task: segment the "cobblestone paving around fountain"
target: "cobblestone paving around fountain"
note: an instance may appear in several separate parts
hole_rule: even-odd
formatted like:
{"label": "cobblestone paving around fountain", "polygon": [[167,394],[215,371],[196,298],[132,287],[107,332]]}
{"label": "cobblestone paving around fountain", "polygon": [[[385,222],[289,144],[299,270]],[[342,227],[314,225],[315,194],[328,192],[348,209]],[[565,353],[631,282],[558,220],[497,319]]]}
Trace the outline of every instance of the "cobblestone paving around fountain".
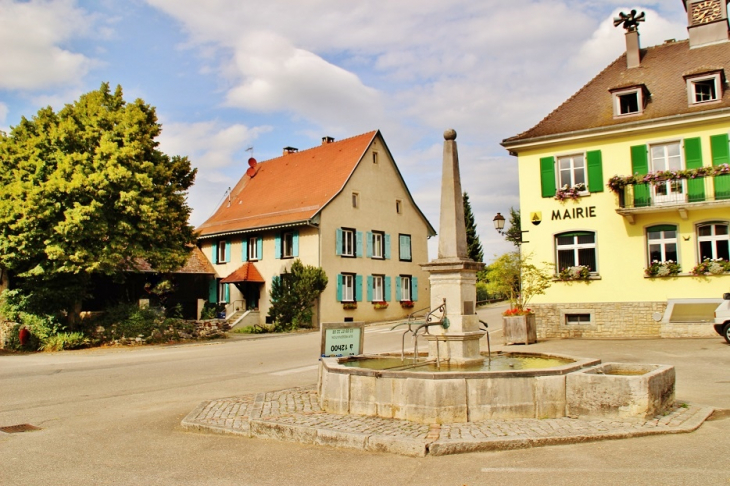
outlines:
{"label": "cobblestone paving around fountain", "polygon": [[426,425],[403,420],[325,413],[320,408],[315,387],[307,387],[205,401],[182,421],[182,426],[189,430],[236,434],[254,438],[267,438],[311,444],[353,448],[367,451],[390,452],[412,456],[441,455],[478,451],[501,450],[645,436],[649,435],[691,432],[699,427],[712,413],[712,408],[685,404],[674,408],[670,413],[642,422],[624,422],[612,420],[581,420],[573,418],[493,420],[478,422]]}

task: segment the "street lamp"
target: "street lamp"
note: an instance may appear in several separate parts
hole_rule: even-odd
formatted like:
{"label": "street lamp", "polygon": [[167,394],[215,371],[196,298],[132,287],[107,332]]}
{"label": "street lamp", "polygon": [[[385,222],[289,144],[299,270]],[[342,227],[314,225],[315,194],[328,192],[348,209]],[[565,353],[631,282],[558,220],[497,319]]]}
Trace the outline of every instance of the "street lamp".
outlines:
{"label": "street lamp", "polygon": [[503,231],[505,224],[505,218],[498,212],[496,216],[494,217],[493,221],[495,229],[501,234],[504,234]]}

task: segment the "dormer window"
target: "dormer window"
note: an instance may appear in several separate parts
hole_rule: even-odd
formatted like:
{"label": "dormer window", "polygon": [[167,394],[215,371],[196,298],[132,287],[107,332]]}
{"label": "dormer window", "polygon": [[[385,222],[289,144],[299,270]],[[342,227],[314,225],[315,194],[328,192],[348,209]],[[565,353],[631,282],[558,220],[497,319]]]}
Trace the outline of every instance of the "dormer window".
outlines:
{"label": "dormer window", "polygon": [[702,103],[710,102],[719,100],[722,96],[721,89],[721,80],[720,73],[714,73],[714,74],[692,77],[686,79],[687,83],[688,99],[690,105],[694,105]]}
{"label": "dormer window", "polygon": [[642,86],[634,86],[634,87],[611,90],[613,101],[613,106],[614,116],[617,117],[629,115],[634,115],[643,113],[644,107],[644,90]]}

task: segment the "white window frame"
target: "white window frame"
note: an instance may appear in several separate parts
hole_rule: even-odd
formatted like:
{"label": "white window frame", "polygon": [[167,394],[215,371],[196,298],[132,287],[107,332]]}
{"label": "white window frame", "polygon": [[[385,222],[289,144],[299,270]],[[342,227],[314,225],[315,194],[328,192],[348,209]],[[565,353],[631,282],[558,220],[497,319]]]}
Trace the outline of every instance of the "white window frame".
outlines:
{"label": "white window frame", "polygon": [[228,262],[226,258],[226,253],[227,241],[225,240],[221,240],[218,242],[217,251],[217,263],[221,264],[226,263]]}
{"label": "white window frame", "polygon": [[293,240],[294,232],[283,232],[281,236],[281,258],[293,258]]}
{"label": "white window frame", "polygon": [[373,231],[371,245],[372,243],[372,258],[377,259],[384,259],[384,232],[379,232]]}
{"label": "white window frame", "polygon": [[355,302],[355,274],[342,274],[343,279],[342,284],[342,302]]}
{"label": "white window frame", "polygon": [[[665,171],[670,170],[684,170],[685,164],[681,141],[677,140],[662,142],[649,145],[649,161],[651,168],[651,172]],[[660,204],[686,202],[687,196],[687,186],[686,179],[681,179],[651,184],[655,204]],[[677,155],[668,155],[668,146],[675,146],[677,150]],[[656,157],[655,149],[664,148],[663,152],[660,157]],[[659,167],[658,161],[662,161],[662,167]],[[679,163],[672,166],[672,161]]]}
{"label": "white window frame", "polygon": [[408,276],[400,275],[401,297],[401,302],[408,301],[412,301],[412,277]]}
{"label": "white window frame", "polygon": [[[587,168],[586,156],[585,153],[575,153],[556,157],[556,169],[558,181],[558,189],[569,189],[581,183],[586,187],[580,194],[588,194],[587,185],[588,187]],[[570,166],[563,170],[561,162],[568,162]],[[583,182],[579,181],[577,176],[581,171]],[[565,179],[563,176],[564,172],[566,175]],[[580,164],[576,163],[580,160]]]}
{"label": "white window frame", "polygon": [[[689,105],[695,105],[720,101],[722,97],[722,86],[720,73],[716,73],[712,74],[688,78],[686,80]],[[711,81],[713,85],[715,97],[714,98],[698,100],[698,96],[697,85],[707,81]]]}
{"label": "white window frame", "polygon": [[[718,253],[718,242],[723,241],[728,241],[728,245],[730,246],[730,223],[723,221],[714,221],[712,222],[703,223],[697,225],[697,239],[698,243],[697,252],[699,262],[702,262],[704,258],[716,259],[719,258]],[[711,243],[712,256],[710,257],[706,255],[703,258],[701,247],[701,243],[707,243],[707,242]],[[726,226],[728,233],[724,234],[717,234],[717,226]],[[706,235],[700,236],[700,232],[701,228],[705,228],[710,226],[710,235]]]}
{"label": "white window frame", "polygon": [[[227,302],[225,298],[226,291],[226,287],[230,284],[219,282],[218,297],[219,304],[229,303]],[[229,291],[229,299],[230,297],[230,287],[228,287]]]}
{"label": "white window frame", "polygon": [[[674,237],[667,236],[666,233],[668,230],[659,231],[660,235],[659,238],[651,238],[649,233],[657,233],[657,231],[650,232],[651,227],[647,228],[646,234],[648,265],[651,265],[653,261],[664,262],[669,260],[678,261],[678,253],[679,247],[677,235],[677,228],[675,225]],[[659,245],[660,259],[652,258],[652,245]],[[667,246],[674,244],[674,248],[675,258],[667,258]]]}
{"label": "white window frame", "polygon": [[353,229],[348,229],[342,228],[342,241],[341,256],[350,257],[356,257],[356,231]]}
{"label": "white window frame", "polygon": [[372,302],[384,302],[384,275],[373,275],[372,278],[373,285],[372,292]]}
{"label": "white window frame", "polygon": [[[586,263],[580,261],[580,250],[593,249],[593,257],[596,268],[591,270],[591,273],[598,273],[597,241],[596,232],[590,231],[581,231],[579,232],[593,234],[593,242],[589,243],[579,243],[577,239],[581,236],[573,235],[573,243],[560,245],[557,238],[564,237],[565,233],[563,233],[554,235],[555,248],[556,268],[558,272],[564,270],[560,266],[560,252],[573,251],[573,266],[586,265]],[[571,231],[566,233],[575,233]]]}
{"label": "white window frame", "polygon": [[[613,108],[614,117],[623,117],[642,114],[644,110],[644,95],[642,87],[637,87],[633,88],[621,90],[612,92]],[[622,112],[621,103],[622,98],[628,96],[636,96],[638,111],[626,112]]]}
{"label": "white window frame", "polygon": [[257,261],[261,258],[258,254],[258,237],[249,237],[248,240],[247,256],[249,261]]}

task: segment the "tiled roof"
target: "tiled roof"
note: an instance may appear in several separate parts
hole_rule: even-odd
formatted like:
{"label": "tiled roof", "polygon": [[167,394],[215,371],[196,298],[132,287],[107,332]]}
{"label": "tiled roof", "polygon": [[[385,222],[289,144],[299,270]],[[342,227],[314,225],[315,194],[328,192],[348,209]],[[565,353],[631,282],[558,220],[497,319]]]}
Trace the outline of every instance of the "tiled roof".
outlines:
{"label": "tiled roof", "polygon": [[303,223],[315,216],[330,200],[340,192],[368,147],[378,132],[373,131],[361,135],[282,156],[257,164],[255,176],[244,175],[231,191],[230,204],[226,200],[211,217],[197,229],[201,237],[280,225]]}
{"label": "tiled roof", "polygon": [[[215,270],[212,265],[197,246],[190,246],[190,253],[186,262],[182,268],[169,273],[208,274],[215,275]],[[156,273],[159,272],[151,266],[150,263],[143,259],[140,258],[135,260],[134,271]]]}
{"label": "tiled roof", "polygon": [[221,280],[221,283],[232,283],[249,282],[264,283],[265,281],[258,271],[253,263],[249,262],[245,262],[242,266],[225,278]]}
{"label": "tiled roof", "polygon": [[[608,128],[630,123],[647,122],[667,117],[730,108],[730,91],[725,88],[720,101],[689,106],[685,75],[727,69],[730,65],[730,42],[726,42],[689,49],[689,41],[685,40],[642,49],[641,66],[630,69],[626,67],[626,54],[622,55],[576,93],[531,129],[503,141],[504,146],[535,138],[553,136],[581,130]],[[642,114],[614,118],[610,89],[644,84],[649,93],[649,100]]]}

